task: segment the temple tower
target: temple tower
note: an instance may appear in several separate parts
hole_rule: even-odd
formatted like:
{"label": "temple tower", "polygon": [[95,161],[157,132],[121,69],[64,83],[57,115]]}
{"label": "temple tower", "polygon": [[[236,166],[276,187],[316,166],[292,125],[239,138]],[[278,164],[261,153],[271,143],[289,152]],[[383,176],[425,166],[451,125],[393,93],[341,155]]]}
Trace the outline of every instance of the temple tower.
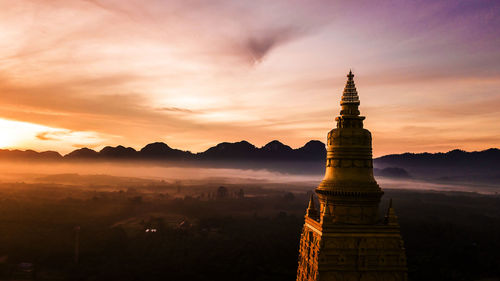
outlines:
{"label": "temple tower", "polygon": [[319,210],[317,210],[312,195],[305,217],[305,222],[301,236],[297,277],[297,281],[323,281],[327,280],[358,281],[398,281],[407,280],[407,271],[405,251],[396,216],[391,202],[385,219],[379,217],[379,204],[383,193],[373,176],[372,144],[371,133],[363,127],[363,119],[359,110],[360,101],[353,79],[354,75],[350,71],[340,104],[341,108],[340,115],[336,118],[337,126],[328,133],[326,169],[324,178],[317,188],[316,193],[319,200]]}

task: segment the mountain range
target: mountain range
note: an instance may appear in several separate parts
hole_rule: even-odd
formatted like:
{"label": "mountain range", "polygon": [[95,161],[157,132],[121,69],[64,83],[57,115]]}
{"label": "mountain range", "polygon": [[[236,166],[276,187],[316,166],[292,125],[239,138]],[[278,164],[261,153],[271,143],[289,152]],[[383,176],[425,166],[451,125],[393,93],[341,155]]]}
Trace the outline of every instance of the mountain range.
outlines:
{"label": "mountain range", "polygon": [[117,160],[122,159],[153,160],[178,161],[201,160],[215,161],[220,160],[259,161],[324,161],[326,157],[326,151],[325,146],[322,142],[314,140],[310,141],[303,146],[297,149],[293,149],[289,146],[275,140],[259,148],[246,141],[242,141],[233,143],[224,142],[199,153],[194,153],[173,148],[162,142],[151,143],[139,150],[129,147],[125,147],[120,145],[115,147],[107,146],[98,151],[87,148],[83,148],[75,150],[65,155],[52,151],[38,152],[31,150],[0,150],[0,159],[19,160]]}
{"label": "mountain range", "polygon": [[[98,151],[87,148],[77,149],[65,155],[52,151],[38,152],[31,150],[0,150],[0,160],[37,161],[114,161],[133,160],[152,161],[170,163],[174,162],[178,165],[193,165],[213,167],[224,167],[262,169],[269,169],[288,173],[319,174],[324,172],[324,165],[326,157],[326,148],[324,143],[316,140],[309,141],[302,147],[295,149],[275,140],[261,147],[257,147],[246,141],[232,143],[224,142],[199,153],[194,153],[173,148],[162,142],[151,143],[139,150],[130,147],[118,146],[114,147],[108,146]],[[500,150],[495,148],[480,151],[468,152],[461,150],[454,150],[444,153],[408,153],[387,155],[374,159],[374,173],[379,176],[422,179],[449,182],[476,182],[492,184],[500,187]]]}
{"label": "mountain range", "polygon": [[436,181],[450,183],[488,184],[496,187],[500,187],[500,150],[496,148],[491,148],[486,150],[469,152],[457,149],[444,153],[409,153],[388,155],[380,157],[374,160],[374,165],[380,169],[386,169],[389,167],[397,167],[404,170],[414,178],[426,179]]}

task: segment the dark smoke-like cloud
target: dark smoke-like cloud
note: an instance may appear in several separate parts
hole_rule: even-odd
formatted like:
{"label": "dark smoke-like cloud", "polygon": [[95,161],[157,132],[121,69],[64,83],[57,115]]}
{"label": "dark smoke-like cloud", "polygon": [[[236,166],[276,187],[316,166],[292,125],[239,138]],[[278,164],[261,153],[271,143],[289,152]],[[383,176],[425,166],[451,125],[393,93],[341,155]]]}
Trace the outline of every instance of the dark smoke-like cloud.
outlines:
{"label": "dark smoke-like cloud", "polygon": [[242,49],[245,53],[247,51],[250,58],[254,63],[258,63],[262,61],[265,57],[268,54],[275,48],[281,45],[298,38],[306,34],[302,29],[297,28],[288,26],[288,27],[268,30],[261,33],[263,34],[254,35],[250,35],[245,39],[243,39]]}

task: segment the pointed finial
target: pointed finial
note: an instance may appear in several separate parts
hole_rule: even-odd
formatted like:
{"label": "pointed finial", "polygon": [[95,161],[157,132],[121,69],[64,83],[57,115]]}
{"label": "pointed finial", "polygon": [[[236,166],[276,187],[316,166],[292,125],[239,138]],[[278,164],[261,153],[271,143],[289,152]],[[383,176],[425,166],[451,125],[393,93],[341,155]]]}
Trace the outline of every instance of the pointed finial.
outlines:
{"label": "pointed finial", "polygon": [[316,219],[318,215],[315,207],[313,194],[311,194],[311,195],[308,207],[306,213],[306,214],[308,217]]}
{"label": "pointed finial", "polygon": [[398,225],[397,218],[397,217],[395,214],[395,213],[392,202],[392,197],[389,202],[389,207],[388,207],[386,215],[384,219],[385,224],[392,225]]}
{"label": "pointed finial", "polygon": [[346,104],[355,104],[359,105],[360,101],[359,102],[359,98],[355,85],[353,78],[354,76],[351,69],[347,75],[348,79],[345,86],[341,100],[341,105]]}
{"label": "pointed finial", "polygon": [[308,208],[308,210],[316,210],[315,207],[314,201],[313,194],[311,194],[309,203]]}

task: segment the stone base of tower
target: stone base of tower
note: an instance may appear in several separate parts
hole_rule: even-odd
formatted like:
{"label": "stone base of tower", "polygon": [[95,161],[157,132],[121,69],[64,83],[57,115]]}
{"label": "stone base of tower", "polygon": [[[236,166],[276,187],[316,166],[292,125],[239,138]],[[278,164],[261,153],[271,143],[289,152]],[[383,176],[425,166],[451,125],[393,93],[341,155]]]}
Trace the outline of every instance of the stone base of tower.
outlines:
{"label": "stone base of tower", "polygon": [[385,224],[367,225],[323,224],[306,216],[304,227],[301,237],[299,263],[297,275],[297,281],[328,281],[332,280],[351,281],[407,281],[407,271],[405,250],[398,226]]}

